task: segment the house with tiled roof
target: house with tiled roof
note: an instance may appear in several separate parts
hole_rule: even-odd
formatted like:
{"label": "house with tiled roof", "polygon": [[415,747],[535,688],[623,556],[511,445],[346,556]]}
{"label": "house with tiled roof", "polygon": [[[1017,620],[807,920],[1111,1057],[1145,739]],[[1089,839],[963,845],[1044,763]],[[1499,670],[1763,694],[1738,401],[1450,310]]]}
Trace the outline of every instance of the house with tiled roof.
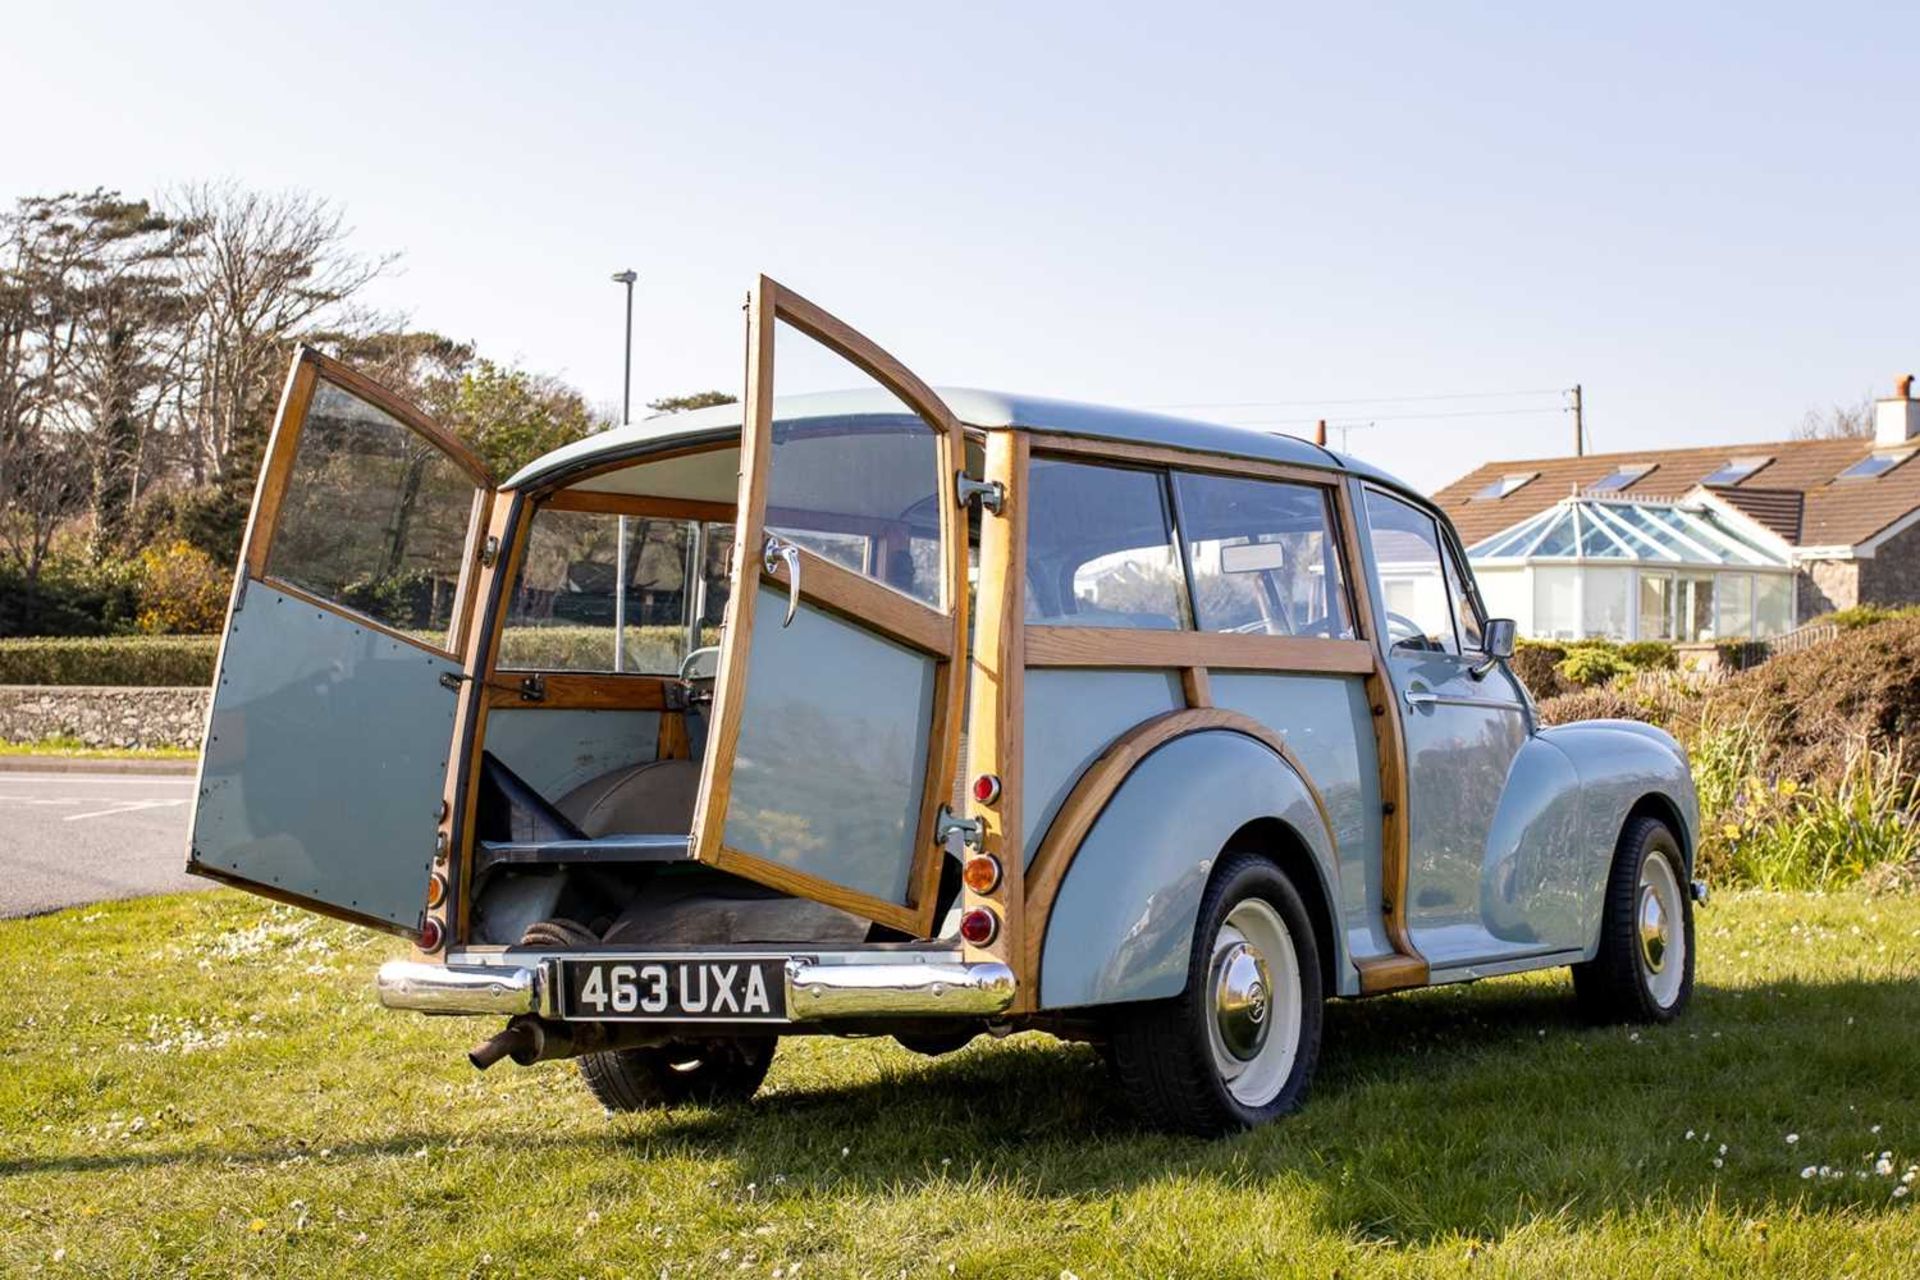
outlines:
{"label": "house with tiled roof", "polygon": [[1442,489],[1435,497],[1459,530],[1490,612],[1516,618],[1524,635],[1559,638],[1589,636],[1693,642],[1768,638],[1818,615],[1859,604],[1920,603],[1920,405],[1906,376],[1891,397],[1876,402],[1873,437],[1797,440],[1490,462]]}

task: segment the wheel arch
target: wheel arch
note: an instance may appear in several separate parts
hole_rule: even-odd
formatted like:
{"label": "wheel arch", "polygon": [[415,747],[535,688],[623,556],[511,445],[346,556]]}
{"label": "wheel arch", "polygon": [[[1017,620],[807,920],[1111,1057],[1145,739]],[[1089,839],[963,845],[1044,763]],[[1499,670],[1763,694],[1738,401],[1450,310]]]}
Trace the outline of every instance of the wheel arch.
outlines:
{"label": "wheel arch", "polygon": [[1038,1008],[1072,1008],[1170,997],[1184,989],[1199,903],[1222,855],[1241,848],[1260,853],[1292,877],[1325,939],[1316,939],[1326,991],[1347,991],[1346,962],[1338,923],[1339,879],[1331,821],[1318,792],[1276,735],[1249,720],[1246,727],[1208,722],[1156,745],[1113,783],[1095,820],[1071,849],[1043,847],[1028,873],[1029,937]]}

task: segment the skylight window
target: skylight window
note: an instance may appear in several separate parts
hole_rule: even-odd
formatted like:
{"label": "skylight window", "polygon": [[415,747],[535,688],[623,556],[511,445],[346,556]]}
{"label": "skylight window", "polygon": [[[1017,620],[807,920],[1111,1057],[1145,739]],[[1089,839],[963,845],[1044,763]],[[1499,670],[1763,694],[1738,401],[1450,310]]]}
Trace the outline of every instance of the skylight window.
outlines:
{"label": "skylight window", "polygon": [[1772,461],[1771,456],[1755,456],[1730,459],[1704,478],[1700,483],[1709,486],[1730,486],[1737,485]]}
{"label": "skylight window", "polygon": [[1473,500],[1495,500],[1503,498],[1523,487],[1538,476],[1539,472],[1533,472],[1505,474],[1487,485],[1473,495]]}
{"label": "skylight window", "polygon": [[1610,493],[1624,490],[1655,469],[1655,464],[1623,464],[1587,488],[1589,493]]}
{"label": "skylight window", "polygon": [[1912,456],[1914,449],[1893,451],[1877,451],[1858,461],[1840,474],[1839,479],[1864,479],[1877,477],[1895,468]]}

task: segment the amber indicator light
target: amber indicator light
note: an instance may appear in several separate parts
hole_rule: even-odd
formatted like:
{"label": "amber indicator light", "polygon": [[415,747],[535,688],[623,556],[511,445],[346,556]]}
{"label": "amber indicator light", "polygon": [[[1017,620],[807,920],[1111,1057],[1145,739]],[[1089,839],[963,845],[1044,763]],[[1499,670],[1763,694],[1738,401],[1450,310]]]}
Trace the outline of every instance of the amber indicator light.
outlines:
{"label": "amber indicator light", "polygon": [[988,894],[998,887],[1001,880],[1002,870],[998,858],[988,854],[979,854],[969,858],[964,865],[962,878],[967,888],[977,894]]}

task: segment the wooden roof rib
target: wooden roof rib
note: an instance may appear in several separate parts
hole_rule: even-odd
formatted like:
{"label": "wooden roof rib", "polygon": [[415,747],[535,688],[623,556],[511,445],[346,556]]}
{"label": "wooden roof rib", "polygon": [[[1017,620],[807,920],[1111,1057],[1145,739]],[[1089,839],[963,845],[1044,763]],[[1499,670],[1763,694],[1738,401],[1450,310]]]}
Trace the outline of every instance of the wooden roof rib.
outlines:
{"label": "wooden roof rib", "polygon": [[[1738,484],[1710,487],[1713,494],[1797,546],[1857,546],[1920,508],[1920,460],[1910,459],[1874,478],[1841,480],[1840,474],[1872,453],[1886,448],[1865,437],[1719,445],[1486,463],[1440,490],[1434,499],[1452,519],[1469,546],[1541,512],[1573,492],[1581,492],[1625,466],[1653,464],[1653,469],[1610,496],[1677,499],[1699,487],[1704,479],[1735,458],[1769,457],[1771,461]],[[1538,477],[1502,498],[1477,499],[1473,496],[1503,475],[1537,470]]]}

